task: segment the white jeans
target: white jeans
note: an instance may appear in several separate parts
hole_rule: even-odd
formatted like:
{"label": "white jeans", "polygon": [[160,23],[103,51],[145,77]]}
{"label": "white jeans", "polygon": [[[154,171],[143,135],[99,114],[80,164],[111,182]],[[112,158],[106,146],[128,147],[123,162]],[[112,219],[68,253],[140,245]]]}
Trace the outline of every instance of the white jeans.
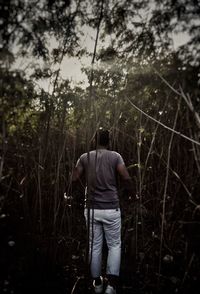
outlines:
{"label": "white jeans", "polygon": [[[90,209],[89,247],[89,254],[91,270],[91,274],[93,278],[99,277],[101,275],[102,255],[103,237],[104,233],[108,249],[107,265],[106,270],[107,275],[114,275],[119,276],[120,267],[121,259],[121,213],[119,208],[117,209],[108,209],[104,210],[100,209]],[[85,214],[86,222],[87,223],[88,214],[88,210],[86,208],[84,214]]]}

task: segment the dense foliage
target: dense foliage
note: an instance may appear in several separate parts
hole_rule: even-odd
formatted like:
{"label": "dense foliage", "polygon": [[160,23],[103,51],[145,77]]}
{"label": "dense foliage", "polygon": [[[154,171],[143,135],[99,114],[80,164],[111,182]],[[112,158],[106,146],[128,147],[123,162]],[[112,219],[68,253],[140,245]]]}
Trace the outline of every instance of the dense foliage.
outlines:
{"label": "dense foliage", "polygon": [[[0,148],[1,152],[0,163],[0,240],[0,290],[9,293],[41,292],[72,293],[91,293],[85,260],[86,236],[83,212],[83,188],[81,184],[69,195],[72,168],[80,154],[92,148],[91,140],[97,128],[104,127],[111,131],[111,147],[122,154],[136,187],[130,200],[119,182],[119,189],[123,218],[123,238],[121,284],[121,293],[188,293],[195,290],[200,274],[199,254],[200,232],[199,222],[200,186],[200,137],[199,43],[199,1],[129,1],[51,0],[38,1],[10,0],[0,3],[3,18],[1,23],[2,43],[0,50],[0,115],[1,119]],[[82,69],[87,76],[88,84],[75,84],[62,77],[61,65],[66,56],[85,57],[91,58],[91,65]],[[81,47],[81,42],[85,29],[94,32],[94,52]],[[182,47],[173,48],[172,32],[186,33],[189,37]],[[31,65],[25,70],[12,66],[19,59],[30,61]],[[45,81],[50,84],[49,91],[37,86]]]}

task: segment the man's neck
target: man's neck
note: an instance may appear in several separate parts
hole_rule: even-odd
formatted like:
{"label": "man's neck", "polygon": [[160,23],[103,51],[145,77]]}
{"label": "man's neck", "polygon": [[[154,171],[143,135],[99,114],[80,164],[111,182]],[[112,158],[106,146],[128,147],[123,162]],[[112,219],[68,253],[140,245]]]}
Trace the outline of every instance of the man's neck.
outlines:
{"label": "man's neck", "polygon": [[101,145],[97,145],[97,148],[95,149],[107,149],[109,147]]}

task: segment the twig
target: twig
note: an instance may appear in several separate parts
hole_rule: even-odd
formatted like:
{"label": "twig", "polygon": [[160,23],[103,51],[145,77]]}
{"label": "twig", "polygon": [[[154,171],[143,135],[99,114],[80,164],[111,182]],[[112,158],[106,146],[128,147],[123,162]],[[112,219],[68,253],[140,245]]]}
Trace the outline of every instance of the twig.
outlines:
{"label": "twig", "polygon": [[[163,241],[164,227],[165,221],[165,217],[166,201],[167,191],[169,176],[169,171],[171,154],[171,150],[174,134],[173,132],[172,132],[168,148],[167,164],[166,171],[165,184],[164,188],[163,201],[162,215],[161,232],[160,250],[159,259],[159,268],[158,273],[159,271],[158,280],[158,290],[159,288],[160,281],[161,265],[162,253]],[[178,116],[179,108],[180,108],[180,104],[178,104],[178,105],[174,121],[173,128],[175,128]]]}
{"label": "twig", "polygon": [[193,253],[190,259],[187,269],[184,274],[184,276],[182,282],[182,287],[187,277],[192,264],[195,256],[195,253]]}
{"label": "twig", "polygon": [[199,114],[195,111],[191,98],[189,94],[186,95],[183,90],[181,86],[180,87],[181,95],[184,100],[186,103],[191,112],[194,114],[196,121],[197,124],[199,129],[200,129],[200,118]]}
{"label": "twig", "polygon": [[195,111],[191,98],[189,94],[186,95],[183,90],[181,86],[179,86],[180,90],[180,92],[178,91],[171,85],[169,83],[154,67],[153,69],[156,73],[161,79],[174,93],[183,98],[191,112],[193,112],[196,120],[196,122],[198,126],[199,129],[200,127],[200,118],[199,114]]}
{"label": "twig", "polygon": [[[94,110],[94,106],[92,97],[93,95],[93,88],[94,70],[94,66],[96,55],[97,48],[99,37],[100,28],[103,17],[104,4],[104,0],[101,0],[100,8],[100,12],[98,21],[95,41],[93,54],[91,64],[91,68],[89,82],[89,96],[88,103],[89,117],[87,121],[87,130],[91,130],[91,128],[93,132],[92,118],[91,113],[92,115],[92,110]],[[89,179],[89,167],[86,175],[87,187],[87,200],[88,204],[87,215],[87,236],[86,253],[86,257],[87,275],[89,275],[90,270],[90,266],[92,259],[92,250],[90,250],[90,229],[91,231],[90,224],[90,209],[91,191],[91,187]],[[87,160],[88,168],[90,165],[90,147],[92,139],[94,135],[93,133],[91,138],[91,132],[87,132],[86,140],[87,146]],[[92,228],[93,226],[93,217],[92,219]],[[93,235],[93,231],[92,229],[92,233]],[[92,245],[91,243],[91,247],[92,249]]]}
{"label": "twig", "polygon": [[78,277],[72,289],[71,294],[73,294],[79,281],[82,279],[84,279],[83,275],[82,277],[81,275],[80,277]]}
{"label": "twig", "polygon": [[159,121],[146,113],[137,106],[127,97],[126,96],[127,101],[136,109],[142,113],[147,117],[157,123],[162,126],[166,129],[178,135],[191,142],[200,146],[200,142],[197,141],[185,135],[180,132],[176,131],[175,129],[171,128],[164,124]]}
{"label": "twig", "polygon": [[[153,147],[155,140],[157,132],[159,125],[157,124],[153,133],[153,137],[152,138],[150,147],[148,151],[148,152],[145,162],[144,169],[142,177],[142,182],[143,184],[144,180],[146,172],[148,161],[152,152]],[[162,112],[164,112],[164,110],[168,102],[168,98],[170,97],[167,97],[166,101],[162,109]],[[159,121],[160,123],[160,120]]]}
{"label": "twig", "polygon": [[160,78],[173,92],[179,96],[183,97],[182,96],[182,94],[176,90],[173,86],[171,86],[165,78],[153,67],[153,69]]}

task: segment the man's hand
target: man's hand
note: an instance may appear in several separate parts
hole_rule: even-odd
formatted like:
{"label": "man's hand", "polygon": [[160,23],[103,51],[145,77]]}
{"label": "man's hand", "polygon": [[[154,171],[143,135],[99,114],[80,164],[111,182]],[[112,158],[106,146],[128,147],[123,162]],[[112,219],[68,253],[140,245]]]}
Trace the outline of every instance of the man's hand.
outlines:
{"label": "man's hand", "polygon": [[133,200],[137,200],[136,201],[140,199],[138,195],[138,194],[134,195],[130,195],[128,198],[129,201]]}

